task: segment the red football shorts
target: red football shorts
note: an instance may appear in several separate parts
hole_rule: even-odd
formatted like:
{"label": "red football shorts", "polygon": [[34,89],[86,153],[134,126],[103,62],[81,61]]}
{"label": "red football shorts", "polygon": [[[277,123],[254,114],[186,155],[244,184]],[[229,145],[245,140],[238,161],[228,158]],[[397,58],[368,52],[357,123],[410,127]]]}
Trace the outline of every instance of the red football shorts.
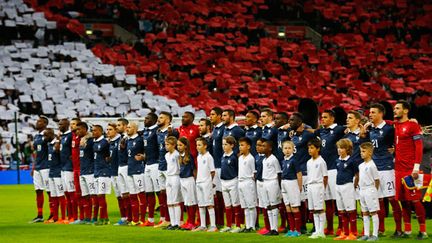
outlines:
{"label": "red football shorts", "polygon": [[395,186],[396,192],[395,196],[396,200],[402,201],[406,201],[421,200],[422,194],[421,190],[417,189],[410,190],[402,183],[402,179],[406,176],[411,175],[412,172],[401,172],[395,171]]}

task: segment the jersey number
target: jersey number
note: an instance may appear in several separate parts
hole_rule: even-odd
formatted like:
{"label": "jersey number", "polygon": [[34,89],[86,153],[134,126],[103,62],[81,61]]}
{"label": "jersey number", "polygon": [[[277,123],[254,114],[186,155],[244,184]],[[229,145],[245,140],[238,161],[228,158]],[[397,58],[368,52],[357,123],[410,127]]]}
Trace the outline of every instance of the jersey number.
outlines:
{"label": "jersey number", "polygon": [[376,139],[372,139],[371,141],[374,147],[377,148],[379,147],[378,140]]}
{"label": "jersey number", "polygon": [[394,183],[392,180],[391,182],[387,182],[387,186],[389,191],[393,190],[395,187]]}

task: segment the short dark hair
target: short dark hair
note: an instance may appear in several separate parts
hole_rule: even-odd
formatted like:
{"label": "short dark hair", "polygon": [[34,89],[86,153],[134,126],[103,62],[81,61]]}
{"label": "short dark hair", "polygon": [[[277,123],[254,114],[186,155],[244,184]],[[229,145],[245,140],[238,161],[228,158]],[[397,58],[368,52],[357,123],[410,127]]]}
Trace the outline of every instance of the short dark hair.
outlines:
{"label": "short dark hair", "polygon": [[123,118],[118,118],[120,119],[116,120],[124,125],[128,125],[129,123],[129,121],[127,119]]}
{"label": "short dark hair", "polygon": [[374,103],[370,105],[370,108],[374,108],[378,109],[381,113],[385,114],[386,111],[384,106],[382,104],[378,103]]}
{"label": "short dark hair", "polygon": [[92,126],[95,128],[100,129],[100,130],[103,134],[103,127],[101,125],[97,124]]}
{"label": "short dark hair", "polygon": [[258,141],[263,143],[269,140],[266,139],[261,137],[261,139],[260,137],[257,141],[258,143]]}
{"label": "short dark hair", "polygon": [[76,126],[78,127],[82,127],[87,131],[88,131],[88,127],[87,123],[81,121],[79,122],[78,122]]}
{"label": "short dark hair", "polygon": [[239,143],[244,142],[248,144],[249,145],[253,144],[252,143],[251,139],[247,137],[243,137],[239,139]]}
{"label": "short dark hair", "polygon": [[360,112],[353,110],[346,112],[349,114],[353,114],[355,118],[361,120],[362,116],[360,113]]}
{"label": "short dark hair", "polygon": [[229,116],[235,118],[235,111],[231,109],[227,109],[223,110],[223,112],[227,112]]}
{"label": "short dark hair", "polygon": [[151,120],[153,121],[157,121],[158,117],[156,114],[157,113],[151,112],[146,115],[150,116]]}
{"label": "short dark hair", "polygon": [[321,148],[321,144],[322,144],[320,139],[316,138],[311,139],[308,143],[308,146],[313,146],[319,149]]}
{"label": "short dark hair", "polygon": [[360,147],[361,149],[368,150],[373,152],[374,148],[373,144],[370,142],[365,142],[361,144]]}
{"label": "short dark hair", "polygon": [[235,147],[236,143],[236,139],[232,136],[226,136],[228,137],[224,137],[223,140],[227,141],[225,142],[231,145],[234,145]]}
{"label": "short dark hair", "polygon": [[199,137],[194,140],[197,142],[202,142],[206,147],[208,144],[207,140],[203,137]]}
{"label": "short dark hair", "polygon": [[406,109],[411,110],[411,106],[407,101],[403,100],[398,100],[396,104],[401,104],[403,109]]}
{"label": "short dark hair", "polygon": [[273,147],[273,141],[271,140],[265,139],[267,140],[263,141],[263,143],[267,144],[271,147]]}
{"label": "short dark hair", "polygon": [[114,123],[109,123],[108,122],[107,127],[109,126],[115,129],[116,128],[116,124]]}
{"label": "short dark hair", "polygon": [[80,118],[76,117],[74,118],[72,118],[71,121],[75,121],[79,122],[82,120]]}
{"label": "short dark hair", "polygon": [[270,116],[272,117],[274,114],[274,113],[271,109],[267,108],[264,109],[263,108],[261,112],[265,112],[266,113]]}
{"label": "short dark hair", "polygon": [[223,111],[220,107],[214,107],[210,110],[214,111],[217,115],[222,115]]}
{"label": "short dark hair", "polygon": [[168,117],[171,122],[172,120],[172,114],[168,112],[164,111],[162,111],[161,110],[160,115],[164,115]]}
{"label": "short dark hair", "polygon": [[201,118],[199,121],[199,122],[204,121],[206,126],[212,127],[210,126],[212,125],[210,120],[206,118]]}
{"label": "short dark hair", "polygon": [[304,120],[304,117],[302,113],[298,112],[294,112],[291,116],[294,116],[298,118],[302,121]]}
{"label": "short dark hair", "polygon": [[187,112],[184,112],[184,114],[187,114],[191,116],[193,121],[194,117],[195,119],[195,114],[189,111],[185,111]]}
{"label": "short dark hair", "polygon": [[278,112],[277,114],[281,116],[282,116],[283,119],[288,120],[289,117],[287,113],[285,112]]}
{"label": "short dark hair", "polygon": [[332,117],[334,118],[335,116],[335,111],[330,109],[327,109],[323,111],[323,113],[327,113],[328,114]]}
{"label": "short dark hair", "polygon": [[259,119],[259,114],[255,111],[253,110],[249,110],[251,111],[246,112],[251,114],[257,119]]}

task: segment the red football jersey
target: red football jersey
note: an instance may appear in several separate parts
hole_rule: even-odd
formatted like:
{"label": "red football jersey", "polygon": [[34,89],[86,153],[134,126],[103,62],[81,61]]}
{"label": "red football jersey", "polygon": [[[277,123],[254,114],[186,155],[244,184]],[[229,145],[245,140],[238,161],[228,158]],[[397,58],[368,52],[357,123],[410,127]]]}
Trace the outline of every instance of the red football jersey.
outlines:
{"label": "red football jersey", "polygon": [[72,132],[72,148],[71,153],[73,169],[75,171],[80,171],[80,149],[79,144],[80,146],[80,137],[75,134],[77,133]]}
{"label": "red football jersey", "polygon": [[186,137],[190,143],[190,147],[192,156],[193,156],[195,160],[197,157],[196,141],[194,140],[200,136],[199,129],[198,125],[193,124],[188,126],[183,126],[183,125],[178,128],[179,135],[179,139],[181,137]]}
{"label": "red football jersey", "polygon": [[402,171],[411,172],[413,169],[415,163],[421,163],[422,159],[422,152],[423,148],[422,139],[422,132],[421,128],[417,123],[410,121],[400,123],[395,121],[395,170],[400,172]]}

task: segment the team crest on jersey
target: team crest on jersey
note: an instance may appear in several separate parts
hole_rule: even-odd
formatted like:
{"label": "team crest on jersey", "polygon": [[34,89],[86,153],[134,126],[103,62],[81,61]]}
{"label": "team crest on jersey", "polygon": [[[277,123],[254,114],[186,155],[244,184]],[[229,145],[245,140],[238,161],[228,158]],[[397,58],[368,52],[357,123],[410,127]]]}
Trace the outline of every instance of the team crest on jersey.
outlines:
{"label": "team crest on jersey", "polygon": [[302,140],[302,136],[300,136],[299,139],[300,142]]}
{"label": "team crest on jersey", "polygon": [[190,130],[190,134],[194,133],[192,132],[194,131]]}
{"label": "team crest on jersey", "polygon": [[381,130],[379,131],[380,135],[383,135],[383,131]]}
{"label": "team crest on jersey", "polygon": [[75,147],[75,141],[73,139],[72,143],[72,147]]}
{"label": "team crest on jersey", "polygon": [[98,150],[99,150],[101,146],[99,144],[98,146]]}
{"label": "team crest on jersey", "polygon": [[349,165],[347,163],[344,163],[344,168],[345,168]]}
{"label": "team crest on jersey", "polygon": [[406,128],[404,126],[402,129],[403,132],[406,132]]}
{"label": "team crest on jersey", "polygon": [[134,147],[136,144],[136,142],[133,142],[132,146]]}
{"label": "team crest on jersey", "polygon": [[229,164],[232,162],[229,160],[226,162]]}
{"label": "team crest on jersey", "polygon": [[358,141],[359,140],[359,136],[356,136],[356,140]]}
{"label": "team crest on jersey", "polygon": [[333,134],[335,132],[332,130],[330,130],[330,134]]}
{"label": "team crest on jersey", "polygon": [[252,134],[255,136],[256,136],[257,132],[256,131]]}

